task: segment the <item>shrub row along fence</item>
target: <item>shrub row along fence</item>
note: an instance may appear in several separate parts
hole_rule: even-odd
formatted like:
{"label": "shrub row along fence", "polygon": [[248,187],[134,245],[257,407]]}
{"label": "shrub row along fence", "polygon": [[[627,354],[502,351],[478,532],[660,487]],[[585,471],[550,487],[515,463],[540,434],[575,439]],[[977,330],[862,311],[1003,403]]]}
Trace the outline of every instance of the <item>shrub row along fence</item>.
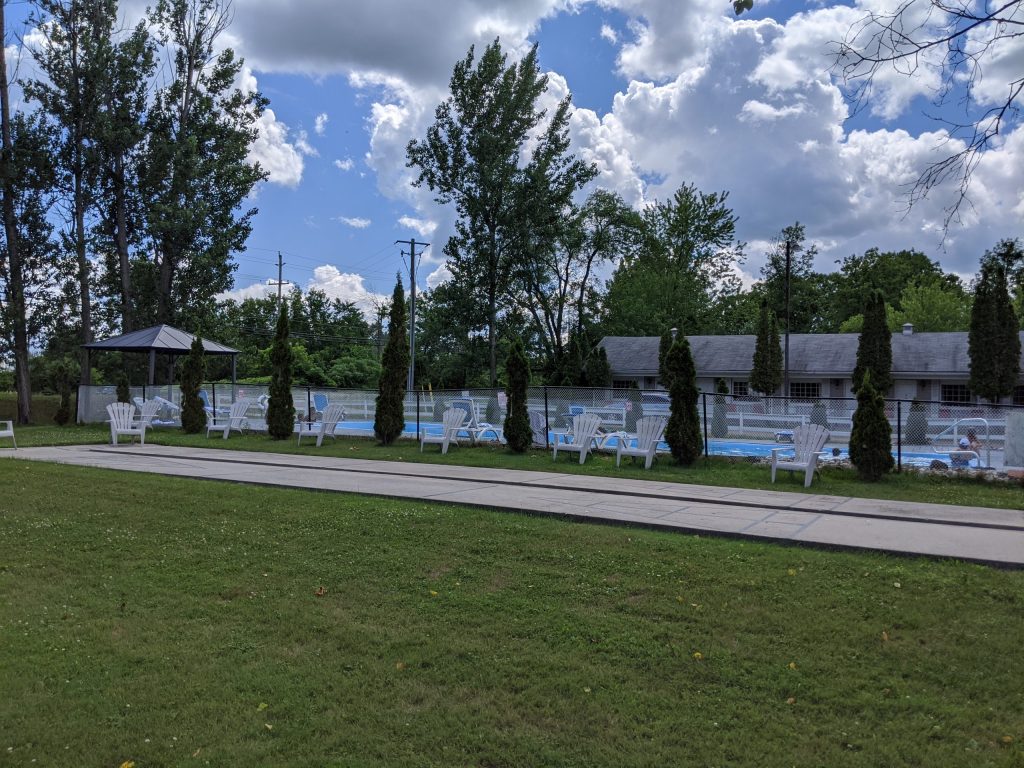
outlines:
{"label": "shrub row along fence", "polygon": [[[965,458],[971,467],[1024,466],[1024,406],[886,400],[886,414],[892,427],[892,446],[899,466],[961,466]],[[817,423],[829,430],[831,437],[825,449],[835,461],[845,459],[857,400],[840,398],[800,399],[777,397],[747,397],[702,393],[697,401],[706,454],[754,458],[770,455],[771,448],[791,442],[793,430],[803,424]],[[535,387],[528,389],[528,409],[544,421],[548,443],[570,428],[573,416],[585,413],[598,415],[604,432],[635,432],[637,419],[650,415],[670,416],[668,392],[568,387]],[[405,437],[414,437],[423,429],[438,428],[444,410],[453,406],[471,410],[478,422],[501,428],[506,413],[505,391],[489,389],[419,390],[405,395]],[[328,403],[342,403],[346,416],[338,431],[343,434],[372,435],[377,391],[297,387],[292,389],[297,421],[318,421]],[[249,399],[248,425],[254,429],[265,428],[265,410],[269,396],[266,386],[238,384],[208,383],[200,394],[209,410],[221,418],[237,400]],[[162,401],[154,425],[179,426],[180,392],[177,386],[131,387],[131,396],[137,403],[154,398]],[[78,422],[95,423],[106,421],[106,405],[117,399],[115,387],[84,386],[79,389]]]}

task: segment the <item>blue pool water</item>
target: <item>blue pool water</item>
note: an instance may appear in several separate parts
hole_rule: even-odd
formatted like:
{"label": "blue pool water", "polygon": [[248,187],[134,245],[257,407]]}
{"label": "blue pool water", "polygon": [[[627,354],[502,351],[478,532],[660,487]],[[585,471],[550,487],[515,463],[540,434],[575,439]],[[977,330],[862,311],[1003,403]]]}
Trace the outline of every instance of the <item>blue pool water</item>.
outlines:
{"label": "blue pool water", "polygon": [[[708,452],[712,455],[735,457],[770,457],[772,448],[787,447],[786,444],[775,444],[711,439]],[[953,464],[948,453],[917,453],[903,451],[902,456],[902,463],[911,466],[927,468],[931,462],[937,459],[949,465]],[[373,434],[373,422],[345,421],[341,425],[346,432],[355,433],[365,432],[368,436]],[[823,457],[824,462],[848,460],[848,447],[844,445],[830,446],[826,444],[825,451],[830,452],[835,448],[839,450],[838,454],[830,454]],[[441,435],[441,424],[432,422],[420,422],[420,428],[432,435]],[[407,422],[402,435],[408,438],[417,438],[416,422]],[[612,437],[607,442],[604,448],[614,450],[617,446],[617,438]],[[666,443],[660,443],[658,450],[666,453],[670,450]],[[553,442],[555,438],[554,433],[549,433],[549,439]],[[461,437],[468,437],[468,433],[464,433]],[[971,466],[977,465],[976,460]],[[896,457],[895,450],[892,456]]]}

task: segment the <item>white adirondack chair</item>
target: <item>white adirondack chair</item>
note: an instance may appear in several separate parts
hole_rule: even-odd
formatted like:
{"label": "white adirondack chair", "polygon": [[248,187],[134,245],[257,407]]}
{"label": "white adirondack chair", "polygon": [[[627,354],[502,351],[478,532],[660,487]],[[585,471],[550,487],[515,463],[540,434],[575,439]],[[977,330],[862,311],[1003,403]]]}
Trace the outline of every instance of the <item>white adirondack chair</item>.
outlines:
{"label": "white adirondack chair", "polygon": [[[585,413],[573,417],[571,434],[556,434],[553,449],[553,460],[557,460],[559,450],[579,453],[581,466],[585,461],[587,454],[593,450],[593,442],[601,423],[600,417],[595,414]],[[572,442],[562,442],[568,439]]]}
{"label": "white adirondack chair", "polygon": [[144,401],[139,398],[132,398],[138,408],[138,420],[139,424],[144,424],[147,428],[151,428],[153,420],[163,405],[157,399],[152,399]]}
{"label": "white adirondack chair", "polygon": [[425,444],[441,444],[441,454],[446,454],[450,443],[454,442],[458,446],[458,432],[464,428],[466,420],[466,412],[460,408],[450,408],[445,410],[442,419],[442,431],[440,435],[429,434],[424,428],[420,430],[420,448],[422,453]]}
{"label": "white adirondack chair", "polygon": [[0,438],[10,437],[13,443],[13,449],[17,449],[13,426],[13,421],[9,420],[0,421]]}
{"label": "white adirondack chair", "polygon": [[548,443],[547,434],[547,426],[545,417],[543,413],[539,411],[529,411],[529,421],[532,434],[532,441],[534,445],[546,447]]}
{"label": "white adirondack chair", "polygon": [[132,443],[135,436],[139,436],[141,445],[144,445],[146,428],[145,424],[135,422],[135,406],[127,403],[116,402],[109,404],[106,408],[108,413],[111,433],[111,444],[117,445],[119,435],[132,436]]}
{"label": "white adirondack chair", "polygon": [[486,422],[482,422],[478,420],[476,405],[472,399],[463,398],[452,400],[451,407],[463,410],[466,416],[462,430],[469,434],[470,440],[473,445],[483,435],[489,432],[493,433],[495,440],[501,441],[503,436],[501,428]]}
{"label": "white adirondack chair", "polygon": [[316,446],[320,447],[325,436],[329,436],[332,440],[336,439],[335,432],[338,425],[345,417],[345,410],[343,405],[339,403],[329,403],[324,409],[321,421],[308,424],[304,426],[300,424],[298,435],[297,444],[301,444],[302,437],[316,435],[317,439]]}
{"label": "white adirondack chair", "polygon": [[220,432],[226,441],[231,431],[236,429],[241,434],[247,426],[246,414],[252,402],[249,398],[243,398],[232,404],[229,413],[226,417],[219,417],[221,422],[217,423],[215,415],[207,410],[207,438],[213,432]]}
{"label": "white adirondack chair", "polygon": [[656,454],[658,443],[662,440],[667,423],[667,418],[663,416],[645,416],[638,420],[636,426],[636,445],[632,446],[630,438],[619,436],[616,451],[616,467],[620,466],[621,456],[641,457],[645,458],[645,469],[650,469]]}
{"label": "white adirondack chair", "polygon": [[[822,426],[815,424],[804,424],[793,431],[793,447],[773,448],[771,452],[771,481],[775,482],[777,470],[784,470],[792,472],[801,471],[805,473],[804,487],[810,487],[819,456],[825,455],[822,449],[829,438],[829,432]],[[789,453],[793,453],[793,457],[783,457]]]}

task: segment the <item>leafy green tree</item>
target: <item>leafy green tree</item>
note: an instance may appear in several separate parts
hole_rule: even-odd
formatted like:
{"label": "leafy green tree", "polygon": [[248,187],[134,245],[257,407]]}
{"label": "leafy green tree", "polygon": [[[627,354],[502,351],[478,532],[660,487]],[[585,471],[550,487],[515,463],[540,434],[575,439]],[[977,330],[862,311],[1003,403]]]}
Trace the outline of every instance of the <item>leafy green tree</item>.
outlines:
{"label": "leafy green tree", "polygon": [[728,428],[726,396],[729,392],[727,383],[722,379],[716,380],[716,393],[714,397],[711,428],[711,437],[722,438],[728,436]]}
{"label": "leafy green tree", "polygon": [[672,327],[685,328],[694,333],[704,333],[714,321],[714,306],[721,295],[734,292],[738,283],[732,268],[743,259],[742,245],[735,238],[736,216],[727,205],[728,193],[703,193],[693,185],[682,185],[668,202],[658,203],[644,210],[642,239],[636,251],[625,255],[609,281],[605,302],[606,315],[603,328],[610,335],[657,335]]}
{"label": "leafy green tree", "polygon": [[970,375],[968,385],[972,392],[993,402],[1012,392],[1020,375],[1021,344],[1019,330],[1020,326],[1009,295],[1005,266],[989,251],[983,260],[979,279],[976,287],[968,337],[968,349],[970,360]]}
{"label": "leafy green tree", "polygon": [[926,410],[923,403],[915,397],[911,404],[909,413],[906,421],[904,435],[904,441],[908,444],[918,446],[922,446],[928,443],[928,436],[929,427]]}
{"label": "leafy green tree", "polygon": [[[886,321],[890,331],[899,333],[905,323],[913,324],[915,332],[939,332],[964,331],[969,328],[972,300],[960,284],[945,279],[907,285],[900,297],[901,310],[886,304]],[[860,333],[863,328],[864,314],[857,314],[844,321],[839,328],[839,333]]]}
{"label": "leafy green tree", "polygon": [[870,296],[864,311],[864,324],[859,339],[855,368],[853,374],[853,390],[857,391],[867,371],[871,370],[871,377],[877,392],[886,393],[892,386],[892,357],[891,334],[886,318],[886,307],[884,297],[880,291],[876,291]]}
{"label": "leafy green tree", "polygon": [[473,46],[455,67],[450,82],[450,97],[436,108],[434,122],[423,141],[412,140],[407,147],[407,165],[418,170],[415,186],[427,185],[440,204],[454,204],[457,212],[456,231],[444,248],[454,280],[469,296],[481,296],[489,343],[490,386],[497,382],[497,329],[502,300],[509,290],[515,259],[532,261],[542,237],[558,230],[558,218],[570,208],[573,194],[596,174],[596,170],[568,154],[569,97],[559,102],[539,136],[534,133],[547,115],[537,104],[547,89],[547,76],[541,74],[535,45],[517,64],[508,65],[498,40],[492,42],[477,62]]}
{"label": "leafy green tree", "polygon": [[849,449],[850,458],[862,480],[873,482],[880,480],[884,474],[892,470],[895,464],[891,451],[891,426],[885,414],[885,405],[882,395],[873,386],[873,371],[869,368],[865,373],[857,392],[858,405],[853,417]]}
{"label": "leafy green tree", "polygon": [[902,310],[901,296],[906,288],[911,285],[946,281],[956,282],[955,276],[945,274],[938,263],[929,259],[926,255],[914,250],[892,251],[880,251],[876,248],[870,248],[862,256],[852,255],[842,260],[835,291],[830,300],[833,318],[830,330],[837,330],[842,322],[861,312],[874,291],[880,291],[886,304]]}
{"label": "leafy green tree", "polygon": [[206,424],[206,415],[203,402],[199,396],[199,392],[205,375],[205,366],[204,349],[200,335],[196,334],[191,345],[189,354],[186,358],[182,370],[180,380],[180,387],[182,407],[181,414],[181,429],[187,434],[198,434]]}
{"label": "leafy green tree", "polygon": [[605,388],[612,386],[612,374],[605,347],[597,347],[592,350],[585,363],[584,378],[587,386]]}
{"label": "leafy green tree", "polygon": [[788,241],[790,250],[789,307],[790,333],[813,333],[821,302],[817,276],[813,269],[813,263],[817,253],[817,246],[807,243],[805,226],[797,222],[784,228],[774,240],[761,270],[762,281],[759,291],[777,318],[786,319],[786,245]]}
{"label": "leafy green tree", "polygon": [[527,407],[527,392],[530,376],[529,365],[521,339],[514,338],[506,362],[506,374],[508,383],[506,388],[507,400],[507,415],[504,423],[503,432],[509,448],[516,453],[523,453],[532,443],[532,435]]}
{"label": "leafy green tree", "polygon": [[272,439],[279,440],[289,439],[294,434],[295,420],[295,408],[292,394],[293,350],[289,340],[289,317],[287,304],[282,304],[271,352],[271,360],[272,368],[267,411],[267,421],[268,433]]}
{"label": "leafy green tree", "polygon": [[404,426],[404,403],[409,363],[406,304],[402,282],[399,276],[393,293],[389,317],[388,336],[382,358],[382,367],[375,413],[374,430],[376,437],[383,445],[389,445],[400,436]]}
{"label": "leafy green tree", "polygon": [[241,251],[250,232],[256,208],[242,209],[256,184],[268,175],[249,159],[249,148],[258,136],[258,122],[267,102],[259,93],[235,87],[244,63],[221,40],[231,20],[230,5],[219,0],[158,0],[149,20],[167,49],[170,62],[168,84],[156,89],[146,113],[147,146],[142,163],[141,192],[146,203],[145,222],[153,256],[152,272],[156,309],[155,321],[185,325],[208,321],[214,306],[214,296],[231,288],[233,268],[232,254]]}
{"label": "leafy green tree", "polygon": [[775,316],[766,302],[762,302],[749,383],[753,390],[767,396],[773,394],[781,385],[783,377],[783,364],[779,333]]}
{"label": "leafy green tree", "polygon": [[692,465],[703,452],[703,440],[700,427],[697,403],[699,396],[696,380],[696,371],[689,344],[685,336],[680,335],[670,349],[666,363],[671,380],[670,395],[670,416],[666,430],[665,437],[674,458],[684,466]]}

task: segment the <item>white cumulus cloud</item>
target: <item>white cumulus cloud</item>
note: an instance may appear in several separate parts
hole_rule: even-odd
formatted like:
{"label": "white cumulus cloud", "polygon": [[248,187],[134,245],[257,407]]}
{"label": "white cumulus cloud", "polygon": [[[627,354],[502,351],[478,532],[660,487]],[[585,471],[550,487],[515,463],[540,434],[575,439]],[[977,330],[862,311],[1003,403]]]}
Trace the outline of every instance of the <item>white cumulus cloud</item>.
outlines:
{"label": "white cumulus cloud", "polygon": [[366,218],[338,216],[336,220],[349,227],[357,229],[363,229],[368,228],[372,223],[371,219]]}
{"label": "white cumulus cloud", "polygon": [[325,135],[327,123],[329,122],[329,116],[325,113],[321,113],[316,116],[314,126],[314,130],[317,135],[321,136]]}

